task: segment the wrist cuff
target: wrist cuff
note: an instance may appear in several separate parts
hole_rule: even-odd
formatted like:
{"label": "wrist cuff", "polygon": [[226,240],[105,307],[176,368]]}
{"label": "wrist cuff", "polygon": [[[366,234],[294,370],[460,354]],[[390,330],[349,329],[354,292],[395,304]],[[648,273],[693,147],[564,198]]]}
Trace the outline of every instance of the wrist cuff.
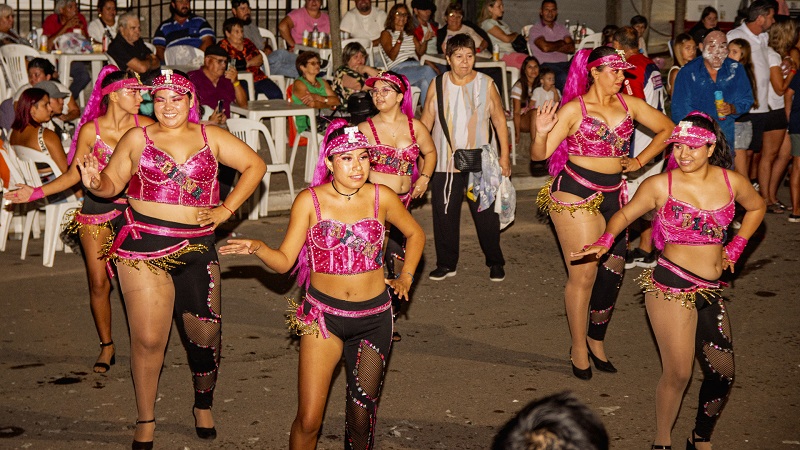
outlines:
{"label": "wrist cuff", "polygon": [[43,191],[41,187],[37,187],[35,188],[34,188],[32,193],[28,201],[31,202],[44,198],[44,196]]}

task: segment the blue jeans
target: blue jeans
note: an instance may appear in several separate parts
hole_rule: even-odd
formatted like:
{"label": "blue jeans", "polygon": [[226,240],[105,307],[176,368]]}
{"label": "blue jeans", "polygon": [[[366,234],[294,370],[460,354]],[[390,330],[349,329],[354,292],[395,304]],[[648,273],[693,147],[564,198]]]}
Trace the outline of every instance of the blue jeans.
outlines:
{"label": "blue jeans", "polygon": [[[266,95],[268,99],[283,99],[283,96],[279,87],[271,80],[267,78],[254,83],[256,93],[260,93]],[[249,87],[247,81],[241,81],[242,87],[244,88],[245,92],[249,94]]]}
{"label": "blue jeans", "polygon": [[398,73],[406,76],[410,85],[420,88],[421,94],[419,104],[424,104],[426,98],[427,92],[432,80],[436,77],[435,71],[430,67],[426,65],[420,65],[418,60],[409,59],[394,66],[391,70]]}
{"label": "blue jeans", "polygon": [[267,56],[267,58],[271,74],[277,75],[281,75],[292,78],[298,78],[299,76],[295,64],[295,62],[297,55],[291,52],[284,50],[275,50]]}

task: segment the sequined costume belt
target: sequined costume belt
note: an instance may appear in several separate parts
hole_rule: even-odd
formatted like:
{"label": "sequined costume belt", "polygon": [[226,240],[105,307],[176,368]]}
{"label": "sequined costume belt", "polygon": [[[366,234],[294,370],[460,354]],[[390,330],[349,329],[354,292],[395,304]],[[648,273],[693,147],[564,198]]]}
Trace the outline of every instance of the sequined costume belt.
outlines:
{"label": "sequined costume belt", "polygon": [[595,183],[581,176],[568,165],[565,165],[563,170],[567,172],[573,180],[585,187],[594,190],[602,192],[612,192],[619,189],[619,201],[620,207],[628,203],[627,180],[623,178],[617,185],[611,186],[603,186]]}
{"label": "sequined costume belt", "polygon": [[121,227],[107,253],[108,257],[106,264],[106,268],[110,277],[113,277],[113,271],[111,267],[111,257],[115,255],[119,257],[127,259],[144,258],[148,259],[162,257],[170,254],[185,246],[185,243],[180,243],[160,250],[156,252],[144,253],[120,250],[122,244],[129,235],[135,240],[142,239],[141,233],[162,236],[187,239],[202,237],[214,233],[213,227],[192,228],[188,229],[167,227],[153,224],[138,222],[134,219],[132,208],[127,208],[124,213],[126,224]]}
{"label": "sequined costume belt", "polygon": [[324,314],[330,314],[336,316],[348,318],[361,318],[381,313],[391,308],[391,299],[379,306],[369,309],[357,311],[348,311],[336,308],[325,304],[306,293],[305,297],[305,301],[311,304],[312,306],[308,314],[303,314],[303,304],[299,305],[296,311],[296,315],[297,319],[307,326],[311,326],[316,319],[321,335],[326,339],[330,337],[325,322]]}
{"label": "sequined costume belt", "polygon": [[644,293],[660,291],[666,300],[670,301],[674,300],[680,302],[682,306],[688,309],[692,309],[696,307],[696,300],[698,295],[707,301],[712,298],[721,294],[722,288],[728,286],[728,284],[719,280],[712,281],[701,278],[687,271],[661,255],[658,260],[657,267],[661,267],[678,277],[692,284],[690,287],[680,288],[666,285],[655,280],[653,275],[654,269],[645,269],[642,273],[636,280],[642,289]]}

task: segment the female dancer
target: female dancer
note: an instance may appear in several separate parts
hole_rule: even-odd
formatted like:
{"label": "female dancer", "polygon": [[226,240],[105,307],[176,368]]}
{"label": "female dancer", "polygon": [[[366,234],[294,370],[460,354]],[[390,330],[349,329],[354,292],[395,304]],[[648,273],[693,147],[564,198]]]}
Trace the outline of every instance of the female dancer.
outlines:
{"label": "female dancer", "polygon": [[[767,207],[746,177],[725,168],[732,165],[728,145],[716,122],[702,112],[693,112],[677,125],[667,143],[673,143],[673,156],[678,168],[650,178],[642,183],[632,200],[611,218],[598,242],[571,256],[578,257],[594,254],[598,258],[608,252],[616,235],[621,234],[632,221],[655,208],[657,212],[653,222],[654,242],[663,252],[655,269],[646,269],[637,280],[644,290],[646,307],[661,355],[663,370],[656,392],[656,410],[657,430],[652,449],[671,449],[671,429],[678,414],[684,391],[691,377],[694,356],[698,357],[704,373],[694,430],[687,443],[686,449],[709,449],[712,431],[730,391],[734,375],[734,359],[729,318],[721,294],[723,283],[717,281],[725,268],[730,268],[731,272],[749,239],[760,225]],[[747,209],[737,234],[725,247],[728,226],[734,217],[734,201]]]}
{"label": "female dancer", "polygon": [[[354,127],[345,127],[345,120],[338,119],[331,123],[322,145],[312,187],[300,193],[293,204],[288,232],[277,251],[256,240],[233,239],[220,249],[221,254],[254,254],[270,268],[285,274],[298,261],[298,283],[308,291],[300,307],[292,302],[290,327],[302,336],[300,346],[297,414],[291,428],[290,449],[315,449],[333,372],[344,353],[347,378],[345,448],[373,449],[377,406],[391,345],[392,323],[388,290],[392,289],[400,297],[406,298],[424,245],[425,234],[391,189],[379,184],[366,184],[370,169],[367,138]],[[395,279],[384,279],[381,249],[387,220],[406,236],[406,258],[402,273]]]}
{"label": "female dancer", "polygon": [[[379,112],[374,118],[368,118],[366,122],[359,124],[359,130],[366,136],[372,145],[369,150],[371,166],[369,179],[372,183],[383,184],[396,192],[407,209],[412,199],[421,197],[425,192],[436,165],[436,152],[429,131],[419,120],[414,119],[411,97],[410,86],[405,76],[390,72],[384,72],[379,75],[366,80],[366,85],[374,89],[370,91],[374,103]],[[395,258],[404,260],[403,236],[397,228],[391,226],[384,256],[389,278],[393,278],[397,275],[394,269]],[[398,315],[401,304],[398,297],[393,295],[393,312]],[[418,167],[417,161],[421,155],[423,159],[422,168]],[[392,339],[399,342],[400,334],[395,332]]]}
{"label": "female dancer", "polygon": [[[117,263],[131,334],[131,364],[138,411],[133,448],[152,449],[155,424],[154,411],[158,382],[173,316],[187,352],[194,383],[194,409],[196,433],[200,438],[213,439],[216,435],[211,410],[221,347],[221,314],[220,271],[214,247],[214,228],[226,220],[253,192],[266,170],[264,162],[244,143],[219,127],[207,127],[196,124],[199,118],[194,85],[183,75],[166,70],[154,79],[152,89],[157,123],[141,129],[133,128],[122,137],[105,169],[100,173],[98,159],[92,154],[85,156],[79,164],[84,185],[96,196],[110,198],[117,196],[129,182],[128,195],[130,206],[123,214],[125,220],[108,251],[107,258]],[[242,172],[239,182],[221,205],[217,177],[218,162]]]}
{"label": "female dancer", "polygon": [[[549,102],[539,106],[531,152],[532,161],[550,157],[549,170],[553,177],[538,195],[539,210],[548,213],[555,227],[568,269],[568,278],[565,289],[565,302],[572,343],[570,354],[573,373],[578,379],[591,379],[590,357],[599,371],[617,372],[606,357],[603,342],[622,278],[625,260],[626,236],[620,236],[609,255],[602,259],[571,261],[568,255],[601,234],[606,222],[626,201],[625,184],[620,172],[636,171],[662,151],[673,125],[669,119],[640,99],[618,93],[624,79],[623,70],[633,67],[619,54],[609,47],[598,47],[591,51],[581,49],[573,59],[561,107],[556,115],[556,105]],[[628,158],[634,119],[657,134],[652,141],[637,158]],[[587,339],[587,314],[589,323]]]}
{"label": "female dancer", "polygon": [[[70,189],[82,180],[78,165],[85,155],[92,154],[99,160],[99,171],[108,163],[116,145],[124,134],[131,128],[153,124],[153,119],[137,115],[142,99],[140,93],[141,85],[138,80],[112,65],[102,68],[83,115],[79,128],[73,139],[70,152],[75,156],[68,170],[59,177],[39,188],[18,184],[19,189],[6,195],[12,202],[21,203],[34,201]],[[124,193],[110,199],[101,198],[87,192],[81,209],[67,227],[67,231],[80,233],[90,292],[90,307],[100,341],[101,352],[93,368],[95,373],[106,373],[115,362],[115,349],[112,337],[110,292],[111,286],[101,255],[101,247],[113,233],[112,221],[128,207]]]}

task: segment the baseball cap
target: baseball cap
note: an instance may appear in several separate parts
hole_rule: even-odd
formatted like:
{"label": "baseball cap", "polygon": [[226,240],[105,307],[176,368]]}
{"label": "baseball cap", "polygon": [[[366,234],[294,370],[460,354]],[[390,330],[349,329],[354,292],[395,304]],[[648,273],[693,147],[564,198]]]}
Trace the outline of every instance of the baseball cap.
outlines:
{"label": "baseball cap", "polygon": [[229,55],[226,50],[221,47],[221,46],[217,44],[213,44],[205,49],[204,56],[218,56],[223,57],[227,59],[230,59]]}
{"label": "baseball cap", "polygon": [[51,98],[66,98],[70,96],[70,92],[68,91],[65,92],[61,90],[56,82],[49,80],[38,82],[34,87],[45,90]]}

